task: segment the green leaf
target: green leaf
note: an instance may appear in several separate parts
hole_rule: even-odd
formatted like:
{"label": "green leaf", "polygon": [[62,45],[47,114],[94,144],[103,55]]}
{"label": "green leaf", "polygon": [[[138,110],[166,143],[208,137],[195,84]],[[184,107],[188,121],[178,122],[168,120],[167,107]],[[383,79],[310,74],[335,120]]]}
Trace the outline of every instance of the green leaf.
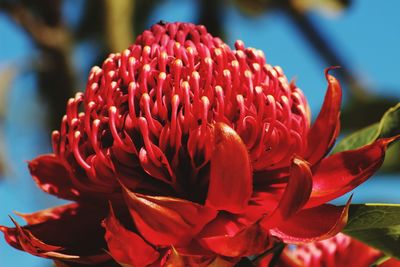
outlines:
{"label": "green leaf", "polygon": [[373,264],[370,265],[370,267],[377,267],[384,263],[385,262],[391,259],[391,257],[386,255],[384,255],[382,256],[376,260]]}
{"label": "green leaf", "polygon": [[385,254],[395,258],[400,259],[400,204],[374,204],[353,205],[350,206],[348,223],[343,231],[344,233],[353,237],[385,253]]}
{"label": "green leaf", "polygon": [[396,105],[385,112],[379,123],[375,123],[352,134],[342,139],[334,148],[332,153],[335,153],[347,150],[355,149],[373,142],[379,138],[390,137],[400,134],[400,102]]}

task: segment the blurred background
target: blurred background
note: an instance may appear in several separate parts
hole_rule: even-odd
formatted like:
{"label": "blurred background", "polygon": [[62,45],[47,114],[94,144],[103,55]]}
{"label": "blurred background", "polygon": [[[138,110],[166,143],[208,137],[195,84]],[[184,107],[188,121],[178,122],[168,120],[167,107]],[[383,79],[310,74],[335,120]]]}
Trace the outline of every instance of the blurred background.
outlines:
{"label": "blurred background", "polygon": [[[147,0],[91,0],[87,1],[71,0],[0,0],[0,225],[12,225],[7,215],[13,215],[13,211],[31,212],[58,204],[62,201],[37,190],[27,170],[26,162],[40,154],[51,152],[50,135],[52,129],[58,128],[60,119],[64,113],[66,101],[77,91],[84,89],[87,75],[92,65],[100,65],[108,53],[121,51],[134,41],[135,36],[159,20],[172,21],[184,21],[204,24],[215,35],[220,36],[232,47],[235,40],[240,39],[248,46],[255,47],[264,51],[268,62],[273,65],[280,65],[289,79],[294,79],[307,96],[314,116],[318,114],[327,87],[323,72],[324,68],[335,65],[343,66],[334,73],[341,81],[345,91],[342,116],[342,136],[379,120],[384,111],[400,101],[400,16],[400,0],[374,1],[350,0]],[[400,203],[399,146],[392,148],[381,172],[355,190],[353,202],[381,202]],[[14,250],[0,237],[0,267],[18,266],[34,267],[51,266],[51,262]],[[334,202],[341,205],[346,197]]]}

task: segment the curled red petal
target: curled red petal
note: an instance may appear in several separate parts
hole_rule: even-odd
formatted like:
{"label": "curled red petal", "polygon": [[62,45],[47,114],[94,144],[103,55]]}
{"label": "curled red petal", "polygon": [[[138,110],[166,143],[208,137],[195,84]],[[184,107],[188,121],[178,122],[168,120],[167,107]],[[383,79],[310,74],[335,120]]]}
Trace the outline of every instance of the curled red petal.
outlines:
{"label": "curled red petal", "polygon": [[111,255],[118,263],[131,266],[146,266],[155,262],[159,258],[159,254],[153,247],[148,244],[137,234],[133,232],[128,230],[123,226],[121,225],[116,217],[112,208],[110,208],[110,213],[108,217],[103,221],[103,226],[106,230],[105,237]]}
{"label": "curled red petal", "polygon": [[209,187],[207,196],[206,205],[214,208],[218,210],[224,210],[233,213],[241,213],[247,206],[252,193],[252,173],[250,160],[247,149],[240,137],[234,130],[224,123],[216,123],[213,128],[214,136],[214,148],[211,156],[210,175]]}
{"label": "curled red petal", "polygon": [[165,182],[169,184],[175,182],[174,180],[175,178],[169,162],[163,152],[155,145],[151,144],[153,152],[156,158],[161,160],[157,164],[149,157],[148,153],[145,148],[141,148],[139,155],[140,164],[146,173],[155,178]]}
{"label": "curled red petal", "polygon": [[278,227],[270,230],[271,234],[279,238],[287,243],[297,243],[312,242],[329,238],[335,235],[343,229],[347,222],[348,216],[348,212],[351,200],[351,197],[344,208],[328,204],[326,204],[316,207],[302,210],[292,217],[286,222],[281,223]]}
{"label": "curled red petal", "polygon": [[368,179],[373,174],[377,171],[383,162],[387,146],[398,137],[392,137],[394,138],[380,139],[369,145],[364,146],[358,149],[341,152],[324,159],[321,162],[313,171],[313,188],[309,203],[307,203],[306,207],[314,207],[334,199],[350,191]]}
{"label": "curled red petal", "polygon": [[323,105],[319,114],[309,132],[307,140],[308,144],[307,149],[305,153],[304,158],[313,165],[323,158],[333,145],[340,129],[340,112],[342,93],[341,87],[339,81],[334,76],[327,74],[332,68],[325,69],[326,78],[328,82],[328,86]]}
{"label": "curled red petal", "polygon": [[300,158],[294,158],[292,163],[291,172],[287,185],[277,207],[270,215],[265,217],[260,223],[266,229],[272,228],[277,225],[281,222],[288,219],[295,214],[306,204],[309,199],[311,193],[312,185],[312,174],[310,169],[308,163]]}
{"label": "curled red petal", "polygon": [[61,198],[73,200],[77,199],[80,194],[73,184],[71,178],[71,172],[69,168],[63,160],[53,154],[48,154],[37,157],[33,160],[28,162],[28,166],[31,174],[33,178],[37,184],[41,189],[47,193],[52,194],[56,196]]}
{"label": "curled red petal", "polygon": [[204,226],[216,216],[217,212],[211,208],[185,200],[171,197],[151,196],[133,193],[123,186],[123,193],[131,215],[135,223],[137,228],[143,237],[149,242],[154,245],[174,246],[187,244],[197,233],[201,231]]}
{"label": "curled red petal", "polygon": [[201,245],[217,254],[230,257],[239,257],[257,254],[262,252],[271,246],[270,237],[269,233],[263,229],[257,222],[250,224],[235,215],[221,213],[216,219],[209,223],[199,235],[199,241]]}
{"label": "curled red petal", "polygon": [[105,215],[104,210],[97,207],[72,203],[31,214],[22,216],[31,224],[27,226],[21,227],[14,221],[16,227],[12,228],[1,226],[0,229],[4,234],[6,241],[12,246],[19,249],[40,257],[83,263],[100,263],[109,260],[110,256],[104,252],[105,244],[103,238],[104,232],[100,225],[101,220]]}

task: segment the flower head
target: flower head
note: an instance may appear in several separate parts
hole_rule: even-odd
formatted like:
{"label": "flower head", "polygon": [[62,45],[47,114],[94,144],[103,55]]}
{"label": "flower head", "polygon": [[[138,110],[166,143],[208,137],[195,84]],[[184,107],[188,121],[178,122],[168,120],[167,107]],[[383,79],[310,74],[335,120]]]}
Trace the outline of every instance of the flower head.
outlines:
{"label": "flower head", "polygon": [[[281,256],[279,261],[276,266],[281,267],[316,267],[325,266],[329,267],[340,266],[371,266],[385,254],[357,240],[340,233],[326,240],[301,245],[294,248],[286,248]],[[400,266],[400,261],[395,259],[390,259],[379,265],[380,267],[393,267]],[[264,266],[268,264],[265,260],[260,266]]]}
{"label": "flower head", "polygon": [[[281,68],[268,65],[262,51],[245,47],[242,41],[236,41],[234,51],[219,39],[210,35],[204,27],[186,23],[155,24],[141,34],[133,45],[120,53],[110,54],[101,67],[94,67],[90,72],[85,93],[79,93],[68,101],[66,114],[62,121],[60,130],[52,132],[54,154],[42,155],[29,163],[31,174],[43,191],[77,202],[60,207],[24,216],[29,225],[25,227],[1,228],[10,244],[33,254],[58,260],[96,263],[110,260],[109,254],[118,262],[130,266],[146,266],[152,264],[176,264],[177,260],[189,265],[216,263],[230,267],[242,257],[260,253],[273,245],[276,239],[297,243],[327,238],[337,233],[346,222],[347,208],[336,207],[325,203],[349,191],[368,178],[381,164],[387,144],[393,140],[383,139],[357,150],[340,153],[324,158],[333,144],[339,130],[339,114],[341,98],[341,89],[338,81],[326,71],[328,89],[321,112],[311,127],[309,109],[303,93],[293,82],[289,83]],[[83,245],[80,238],[89,232],[91,239]],[[72,231],[77,237],[69,236]]]}

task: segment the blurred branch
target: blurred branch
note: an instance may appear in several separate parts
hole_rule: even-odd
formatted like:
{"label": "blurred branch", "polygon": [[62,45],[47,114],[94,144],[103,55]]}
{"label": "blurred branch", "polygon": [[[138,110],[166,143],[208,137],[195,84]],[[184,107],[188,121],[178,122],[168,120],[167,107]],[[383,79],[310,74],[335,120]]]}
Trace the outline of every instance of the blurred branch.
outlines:
{"label": "blurred branch", "polygon": [[218,36],[223,39],[224,35],[222,24],[222,4],[223,4],[221,0],[198,0],[199,7],[198,11],[199,19],[199,24],[205,25],[207,29],[213,36]]}
{"label": "blurred branch", "polygon": [[57,26],[53,27],[46,25],[43,20],[38,20],[31,11],[25,6],[21,4],[13,2],[0,2],[0,9],[4,11],[12,18],[28,33],[35,43],[41,47],[56,49],[68,47],[68,43],[69,39],[66,31]]}
{"label": "blurred branch", "polygon": [[4,119],[7,111],[8,104],[7,106],[8,100],[8,94],[11,87],[11,83],[12,83],[17,73],[16,67],[11,65],[4,66],[6,67],[0,69],[0,121],[1,123]]}
{"label": "blurred branch", "polygon": [[343,71],[338,72],[338,76],[348,84],[351,97],[361,100],[365,100],[366,98],[371,97],[371,94],[360,84],[343,59],[334,50],[331,45],[332,44],[324,35],[305,13],[294,5],[292,0],[280,1],[280,2],[284,10],[288,13],[290,18],[294,21],[294,25],[300,30],[312,46],[329,65],[334,66],[342,66]]}
{"label": "blurred branch", "polygon": [[11,87],[11,83],[12,83],[16,75],[16,68],[13,66],[6,66],[0,70],[0,178],[2,178],[3,174],[8,170],[7,161],[6,145],[5,145],[2,125],[5,118],[7,112],[8,94]]}
{"label": "blurred branch", "polygon": [[106,15],[105,13],[106,25],[106,38],[110,51],[117,52],[121,52],[128,47],[134,41],[133,16],[135,8],[135,0],[121,0],[117,1],[113,0],[105,0],[105,7]]}
{"label": "blurred branch", "polygon": [[323,33],[310,19],[307,15],[295,6],[291,0],[286,0],[279,2],[282,8],[287,12],[294,23],[306,38],[314,49],[329,66],[338,65],[342,67],[341,71],[337,72],[340,80],[344,81],[348,85],[349,99],[343,109],[341,119],[343,129],[350,130],[361,128],[377,121],[384,112],[390,107],[396,104],[397,100],[376,95],[372,93],[360,83],[359,79],[354,74],[346,63],[332,47],[333,42],[329,41]]}
{"label": "blurred branch", "polygon": [[[135,1],[135,6],[133,20],[134,29],[134,33],[137,34],[142,32],[146,29],[147,25],[146,24],[150,15],[157,5],[158,4],[164,0],[138,0],[140,1]],[[157,21],[163,18],[158,18],[158,20],[156,21],[151,21],[151,25],[157,22],[159,22]],[[132,43],[135,42],[133,38]]]}
{"label": "blurred branch", "polygon": [[59,123],[65,111],[65,104],[67,99],[73,95],[74,77],[70,60],[70,53],[72,44],[72,40],[69,30],[63,25],[62,21],[60,8],[61,4],[61,0],[27,0],[25,1],[4,1],[0,2],[0,9],[10,16],[29,35],[41,52],[40,63],[37,70],[38,76],[39,88],[49,107],[49,126],[52,128],[58,128]]}

